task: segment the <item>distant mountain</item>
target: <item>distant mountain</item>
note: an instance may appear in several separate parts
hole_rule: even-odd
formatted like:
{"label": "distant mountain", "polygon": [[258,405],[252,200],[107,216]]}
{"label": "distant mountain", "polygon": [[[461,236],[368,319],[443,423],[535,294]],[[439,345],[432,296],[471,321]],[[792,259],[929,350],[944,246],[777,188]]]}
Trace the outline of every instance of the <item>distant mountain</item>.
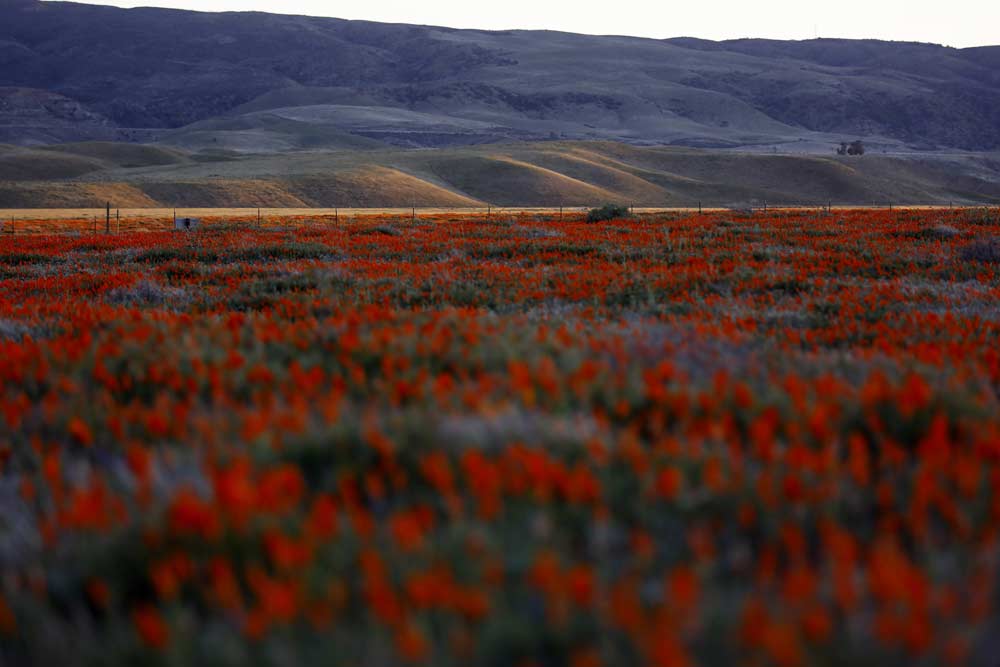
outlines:
{"label": "distant mountain", "polygon": [[883,150],[934,149],[994,150],[1000,148],[1000,47],[956,49],[924,44],[819,39],[802,42],[747,40],[716,42],[692,39],[657,40],[538,31],[490,32],[253,13],[203,13],[157,9],[130,9],[28,0],[0,0],[0,87],[0,141],[23,144],[80,139],[159,140],[189,149],[290,150],[366,145],[443,146],[511,140],[610,139],[633,143],[768,149],[797,152],[822,151],[833,142],[862,137]]}

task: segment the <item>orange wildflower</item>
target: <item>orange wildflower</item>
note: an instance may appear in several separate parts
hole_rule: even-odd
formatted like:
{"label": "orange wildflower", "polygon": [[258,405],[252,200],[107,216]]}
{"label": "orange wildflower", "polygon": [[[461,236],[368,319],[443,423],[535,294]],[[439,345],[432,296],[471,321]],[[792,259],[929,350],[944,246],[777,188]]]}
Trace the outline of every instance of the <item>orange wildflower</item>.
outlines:
{"label": "orange wildflower", "polygon": [[173,532],[180,535],[192,535],[207,539],[213,539],[219,535],[221,529],[221,525],[214,507],[203,500],[197,493],[189,489],[182,489],[174,498],[168,511],[170,526]]}
{"label": "orange wildflower", "polygon": [[675,467],[670,466],[661,470],[656,479],[655,488],[657,493],[662,497],[669,500],[676,499],[683,489],[684,482],[683,473]]}
{"label": "orange wildflower", "polygon": [[94,440],[93,434],[89,426],[82,420],[78,417],[73,417],[70,421],[68,426],[69,434],[77,444],[89,447],[93,444]]}
{"label": "orange wildflower", "polygon": [[169,630],[159,611],[151,606],[142,606],[132,611],[132,620],[135,628],[142,642],[148,647],[161,650],[165,648],[169,640]]}

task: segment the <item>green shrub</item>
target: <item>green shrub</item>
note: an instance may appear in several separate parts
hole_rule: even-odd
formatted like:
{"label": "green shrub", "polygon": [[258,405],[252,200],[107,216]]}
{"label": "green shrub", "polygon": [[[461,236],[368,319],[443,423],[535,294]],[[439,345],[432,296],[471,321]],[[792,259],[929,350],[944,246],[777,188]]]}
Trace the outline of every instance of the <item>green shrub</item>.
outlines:
{"label": "green shrub", "polygon": [[0,254],[0,265],[7,266],[21,266],[37,264],[61,263],[65,261],[63,257],[34,253],[26,253],[16,252],[7,254]]}
{"label": "green shrub", "polygon": [[249,262],[268,260],[290,260],[323,259],[331,254],[331,249],[323,244],[308,242],[292,242],[290,243],[247,247],[234,251],[228,255],[231,260]]}
{"label": "green shrub", "polygon": [[599,208],[591,209],[588,213],[586,221],[592,223],[622,219],[630,217],[630,212],[627,206],[615,204],[606,204]]}
{"label": "green shrub", "polygon": [[139,263],[151,263],[156,264],[177,261],[189,261],[192,257],[193,253],[184,248],[166,247],[156,247],[145,250],[136,256],[135,261]]}

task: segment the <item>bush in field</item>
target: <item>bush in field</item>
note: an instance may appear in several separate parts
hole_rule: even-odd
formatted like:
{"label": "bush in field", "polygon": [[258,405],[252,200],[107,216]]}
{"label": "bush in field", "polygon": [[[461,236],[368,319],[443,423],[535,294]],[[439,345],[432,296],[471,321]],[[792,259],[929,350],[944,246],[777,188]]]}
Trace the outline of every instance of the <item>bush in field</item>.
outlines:
{"label": "bush in field", "polygon": [[403,232],[397,227],[390,225],[376,225],[378,226],[360,229],[353,233],[358,235],[385,236],[392,236],[396,237],[401,236]]}
{"label": "bush in field", "polygon": [[991,238],[978,241],[973,243],[962,250],[962,258],[967,261],[970,261],[993,264],[1000,264],[1000,238]]}
{"label": "bush in field", "polygon": [[599,208],[591,209],[588,213],[586,221],[592,223],[622,219],[630,217],[630,212],[627,206],[615,204],[606,204]]}
{"label": "bush in field", "polygon": [[1000,208],[994,209],[987,207],[969,209],[963,212],[963,220],[969,224],[978,225],[994,225],[1000,222]]}
{"label": "bush in field", "polygon": [[165,287],[149,280],[142,280],[130,287],[121,287],[108,291],[107,300],[111,303],[131,307],[147,306],[160,307],[174,305],[179,307],[188,305],[190,297],[184,289]]}
{"label": "bush in field", "polygon": [[932,227],[926,227],[914,233],[914,238],[921,238],[931,240],[946,240],[960,236],[962,231],[952,226],[944,224],[940,224]]}
{"label": "bush in field", "polygon": [[22,323],[15,320],[4,319],[0,319],[0,341],[8,340],[13,341],[19,341],[26,336],[30,335],[32,329]]}

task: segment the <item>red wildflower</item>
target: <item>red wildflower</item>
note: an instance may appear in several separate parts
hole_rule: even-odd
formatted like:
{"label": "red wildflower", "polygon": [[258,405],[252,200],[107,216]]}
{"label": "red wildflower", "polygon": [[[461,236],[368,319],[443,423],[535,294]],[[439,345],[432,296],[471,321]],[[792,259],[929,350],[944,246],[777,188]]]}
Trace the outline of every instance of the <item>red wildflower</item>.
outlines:
{"label": "red wildflower", "polygon": [[132,611],[132,621],[141,640],[148,647],[161,650],[165,648],[169,640],[169,630],[159,611],[151,606],[142,606]]}
{"label": "red wildflower", "polygon": [[221,529],[221,525],[218,516],[214,507],[202,499],[197,493],[190,489],[181,489],[171,503],[168,513],[171,530],[178,535],[189,535],[196,536],[206,539],[213,539],[217,537]]}
{"label": "red wildflower", "polygon": [[75,442],[84,446],[90,446],[94,443],[94,438],[91,430],[87,424],[77,416],[70,420],[68,427],[69,433]]}

